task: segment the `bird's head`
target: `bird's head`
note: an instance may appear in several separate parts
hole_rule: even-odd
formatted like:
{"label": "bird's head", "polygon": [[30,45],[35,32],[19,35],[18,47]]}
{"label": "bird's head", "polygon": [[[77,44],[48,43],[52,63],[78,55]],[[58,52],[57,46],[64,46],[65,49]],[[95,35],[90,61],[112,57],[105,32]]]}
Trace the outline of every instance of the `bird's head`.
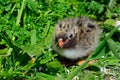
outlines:
{"label": "bird's head", "polygon": [[55,43],[56,44],[58,48],[72,48],[76,46],[76,41],[77,43],[76,39],[77,41],[78,29],[77,25],[73,24],[74,22],[71,18],[70,20],[66,20],[68,21],[64,20],[56,25],[55,34],[55,39],[54,37]]}

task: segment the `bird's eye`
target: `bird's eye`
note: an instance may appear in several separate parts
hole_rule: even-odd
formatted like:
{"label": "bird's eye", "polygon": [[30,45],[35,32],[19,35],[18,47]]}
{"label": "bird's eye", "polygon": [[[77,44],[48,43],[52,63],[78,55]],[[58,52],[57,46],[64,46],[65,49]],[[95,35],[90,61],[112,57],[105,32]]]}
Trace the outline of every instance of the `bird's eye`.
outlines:
{"label": "bird's eye", "polygon": [[73,34],[69,34],[71,35],[68,37],[72,38],[73,36]]}
{"label": "bird's eye", "polygon": [[88,26],[90,28],[95,28],[95,25],[93,25],[89,23]]}
{"label": "bird's eye", "polygon": [[62,24],[59,24],[60,29],[62,26]]}

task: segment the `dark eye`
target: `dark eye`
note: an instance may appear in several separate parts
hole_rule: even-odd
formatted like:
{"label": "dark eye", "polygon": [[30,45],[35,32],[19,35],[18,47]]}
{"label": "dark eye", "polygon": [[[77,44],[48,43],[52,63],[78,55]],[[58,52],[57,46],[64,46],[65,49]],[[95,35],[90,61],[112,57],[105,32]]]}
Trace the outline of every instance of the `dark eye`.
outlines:
{"label": "dark eye", "polygon": [[88,26],[90,28],[95,28],[95,25],[93,25],[89,23]]}
{"label": "dark eye", "polygon": [[69,34],[71,35],[68,37],[72,38],[73,36],[73,34]]}
{"label": "dark eye", "polygon": [[62,26],[62,24],[59,24],[60,29]]}

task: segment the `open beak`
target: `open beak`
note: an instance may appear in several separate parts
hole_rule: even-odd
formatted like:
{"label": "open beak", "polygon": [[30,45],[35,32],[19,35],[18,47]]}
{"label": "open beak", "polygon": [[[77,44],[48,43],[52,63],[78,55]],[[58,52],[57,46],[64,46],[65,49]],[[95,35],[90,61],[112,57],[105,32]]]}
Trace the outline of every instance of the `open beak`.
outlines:
{"label": "open beak", "polygon": [[61,37],[58,41],[58,45],[61,49],[64,45],[65,44],[68,42],[68,39],[64,41],[63,40]]}

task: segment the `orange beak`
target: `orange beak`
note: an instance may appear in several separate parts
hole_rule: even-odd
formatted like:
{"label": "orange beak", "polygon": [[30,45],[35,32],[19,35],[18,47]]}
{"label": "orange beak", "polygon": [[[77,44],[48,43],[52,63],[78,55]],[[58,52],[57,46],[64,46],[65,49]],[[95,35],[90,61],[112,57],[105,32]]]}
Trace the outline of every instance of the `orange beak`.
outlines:
{"label": "orange beak", "polygon": [[63,42],[63,39],[60,38],[58,41],[58,46],[62,48],[64,45],[65,44],[68,42],[68,38],[67,40]]}

